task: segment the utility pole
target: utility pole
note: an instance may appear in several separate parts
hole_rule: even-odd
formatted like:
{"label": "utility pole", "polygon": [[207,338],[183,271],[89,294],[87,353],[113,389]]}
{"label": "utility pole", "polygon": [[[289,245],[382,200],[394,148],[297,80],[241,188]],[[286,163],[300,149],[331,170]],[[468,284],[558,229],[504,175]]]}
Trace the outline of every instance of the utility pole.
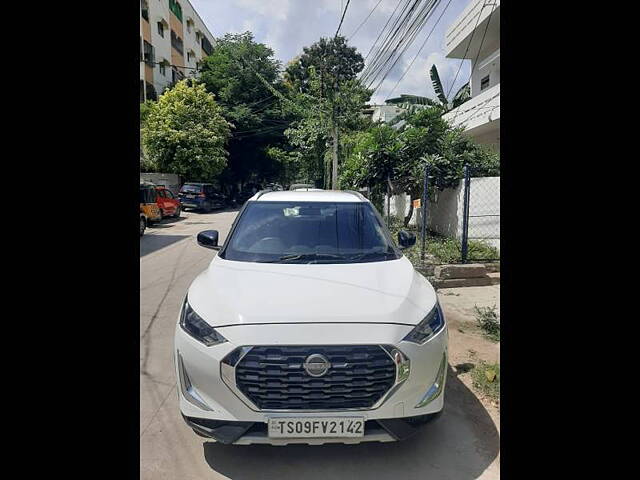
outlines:
{"label": "utility pole", "polygon": [[334,190],[338,190],[338,129],[334,122],[332,129],[333,142],[332,149],[332,187]]}
{"label": "utility pole", "polygon": [[339,190],[338,183],[338,129],[336,121],[335,106],[335,98],[337,94],[337,87],[338,89],[337,81],[334,81],[334,88],[332,102],[332,135],[333,139],[332,144],[332,181],[331,185],[333,190]]}

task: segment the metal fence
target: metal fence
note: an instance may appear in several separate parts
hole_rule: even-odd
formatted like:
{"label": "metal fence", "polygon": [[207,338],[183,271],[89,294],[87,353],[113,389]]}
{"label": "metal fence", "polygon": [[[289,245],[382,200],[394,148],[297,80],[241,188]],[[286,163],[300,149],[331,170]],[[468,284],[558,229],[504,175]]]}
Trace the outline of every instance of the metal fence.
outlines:
{"label": "metal fence", "polygon": [[[416,230],[418,237],[419,255],[422,262],[434,264],[469,263],[482,263],[500,261],[500,176],[489,177],[476,173],[470,168],[465,168],[464,174],[457,187],[440,190],[435,185],[435,179],[431,177],[427,166],[424,171],[423,186],[418,212],[413,211],[412,222],[417,224],[409,227]],[[391,203],[388,196],[385,202],[386,219],[390,218]]]}

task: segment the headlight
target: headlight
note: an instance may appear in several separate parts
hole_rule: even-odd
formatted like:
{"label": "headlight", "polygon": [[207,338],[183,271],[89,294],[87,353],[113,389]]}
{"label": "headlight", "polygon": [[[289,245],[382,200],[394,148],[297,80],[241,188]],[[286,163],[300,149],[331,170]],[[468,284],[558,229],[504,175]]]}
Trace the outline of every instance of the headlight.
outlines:
{"label": "headlight", "polygon": [[227,340],[212,327],[203,320],[190,306],[186,299],[185,299],[180,318],[180,325],[188,334],[205,345],[210,346],[226,342]]}
{"label": "headlight", "polygon": [[444,318],[439,303],[436,303],[436,305],[430,313],[402,340],[418,344],[422,344],[441,330],[445,326]]}

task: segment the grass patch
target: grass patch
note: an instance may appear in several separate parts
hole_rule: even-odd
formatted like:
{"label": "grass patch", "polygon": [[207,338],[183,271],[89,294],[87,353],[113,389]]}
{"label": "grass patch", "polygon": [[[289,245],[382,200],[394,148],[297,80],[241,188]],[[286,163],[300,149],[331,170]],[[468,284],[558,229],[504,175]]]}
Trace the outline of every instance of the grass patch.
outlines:
{"label": "grass patch", "polygon": [[486,337],[496,342],[500,341],[500,322],[495,305],[491,307],[482,307],[474,306],[476,320]]}
{"label": "grass patch", "polygon": [[[439,263],[454,263],[461,261],[461,242],[454,238],[441,236],[427,231],[426,246],[426,253],[434,256]],[[420,254],[421,241],[419,228],[413,224],[404,228],[402,222],[394,218],[390,218],[392,224],[388,226],[394,239],[397,243],[397,233],[403,229],[416,234],[417,238],[416,245],[413,247],[404,251],[404,253],[411,262],[416,266],[421,265]],[[468,245],[468,260],[499,260],[500,256],[499,252],[496,248],[489,245],[484,242],[476,240],[469,240]]]}
{"label": "grass patch", "polygon": [[473,386],[485,396],[496,402],[499,402],[500,396],[500,364],[489,364],[481,360],[471,371],[472,382]]}

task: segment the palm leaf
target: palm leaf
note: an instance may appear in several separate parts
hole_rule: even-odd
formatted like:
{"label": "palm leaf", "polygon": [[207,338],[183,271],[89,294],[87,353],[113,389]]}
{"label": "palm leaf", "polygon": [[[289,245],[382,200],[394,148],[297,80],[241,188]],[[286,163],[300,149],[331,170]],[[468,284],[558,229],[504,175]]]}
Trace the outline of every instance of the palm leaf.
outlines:
{"label": "palm leaf", "polygon": [[435,64],[431,66],[430,75],[432,82],[433,87],[436,94],[443,106],[448,106],[448,101],[444,92],[444,89],[442,85],[436,65]]}
{"label": "palm leaf", "polygon": [[456,93],[452,100],[453,108],[455,108],[459,106],[471,98],[470,91],[470,87],[469,83],[464,84]]}

